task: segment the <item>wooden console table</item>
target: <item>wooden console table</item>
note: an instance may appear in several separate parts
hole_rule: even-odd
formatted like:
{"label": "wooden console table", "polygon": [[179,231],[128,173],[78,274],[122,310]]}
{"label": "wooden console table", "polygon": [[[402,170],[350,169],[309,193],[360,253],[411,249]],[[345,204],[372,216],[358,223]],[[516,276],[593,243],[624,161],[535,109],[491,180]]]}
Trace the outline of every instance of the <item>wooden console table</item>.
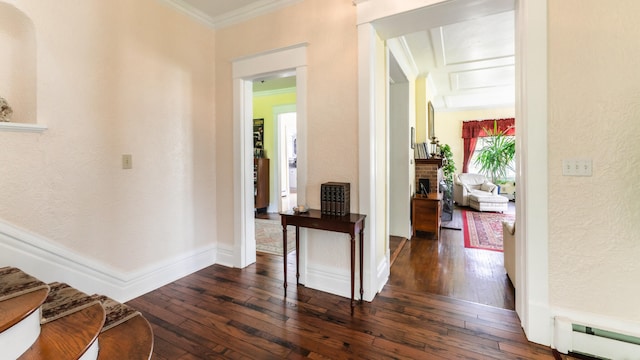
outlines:
{"label": "wooden console table", "polygon": [[416,236],[417,231],[431,232],[435,234],[436,239],[439,238],[441,218],[441,205],[443,197],[443,193],[429,193],[427,196],[416,194],[412,200],[412,218],[413,236]]}
{"label": "wooden console table", "polygon": [[360,251],[359,255],[360,265],[360,302],[363,298],[363,235],[366,215],[356,214],[350,214],[343,216],[323,215],[320,210],[311,209],[307,212],[303,213],[289,212],[281,213],[281,223],[283,227],[284,281],[284,294],[286,298],[287,284],[287,262],[286,258],[287,250],[287,225],[295,226],[296,230],[295,234],[296,238],[295,244],[296,248],[296,284],[299,284],[299,229],[300,227],[345,233],[350,235],[351,249],[351,309],[352,313],[355,306],[354,293],[355,252],[356,252],[355,236],[359,233],[359,243]]}

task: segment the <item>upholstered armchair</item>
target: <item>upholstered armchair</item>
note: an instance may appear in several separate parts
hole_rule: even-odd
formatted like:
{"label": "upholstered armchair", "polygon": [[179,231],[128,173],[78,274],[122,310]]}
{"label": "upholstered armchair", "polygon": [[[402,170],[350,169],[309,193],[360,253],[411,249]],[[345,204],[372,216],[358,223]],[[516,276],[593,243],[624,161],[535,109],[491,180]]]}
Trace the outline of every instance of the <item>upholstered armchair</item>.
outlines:
{"label": "upholstered armchair", "polygon": [[503,221],[503,245],[504,265],[506,272],[514,287],[515,287],[517,282],[516,269],[516,253],[515,249],[516,245],[515,240],[515,223],[506,221]]}
{"label": "upholstered armchair", "polygon": [[454,175],[454,201],[461,206],[469,206],[469,195],[474,193],[479,196],[498,195],[498,186],[488,181],[484,175],[467,173],[463,173]]}

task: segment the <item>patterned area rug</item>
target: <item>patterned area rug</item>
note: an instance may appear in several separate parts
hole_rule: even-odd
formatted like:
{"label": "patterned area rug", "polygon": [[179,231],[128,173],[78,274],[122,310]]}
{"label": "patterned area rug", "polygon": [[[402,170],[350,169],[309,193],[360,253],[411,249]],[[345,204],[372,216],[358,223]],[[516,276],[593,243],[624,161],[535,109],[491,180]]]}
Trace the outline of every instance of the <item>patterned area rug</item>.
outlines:
{"label": "patterned area rug", "polygon": [[515,214],[506,214],[487,212],[479,212],[462,210],[462,216],[464,231],[464,243],[466,248],[472,248],[499,251],[503,251],[502,232],[502,220],[515,221]]}
{"label": "patterned area rug", "polygon": [[[283,236],[281,223],[280,220],[262,219],[255,219],[256,239],[256,250],[262,252],[278,255],[283,255],[282,245],[282,236]],[[295,227],[289,226],[287,229],[287,254],[295,250]]]}

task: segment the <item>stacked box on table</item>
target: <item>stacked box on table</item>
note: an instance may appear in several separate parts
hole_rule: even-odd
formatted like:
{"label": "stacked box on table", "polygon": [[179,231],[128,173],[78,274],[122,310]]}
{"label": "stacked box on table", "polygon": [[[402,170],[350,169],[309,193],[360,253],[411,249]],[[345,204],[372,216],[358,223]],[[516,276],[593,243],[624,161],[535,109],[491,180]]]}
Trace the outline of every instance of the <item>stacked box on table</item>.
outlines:
{"label": "stacked box on table", "polygon": [[350,213],[350,183],[336,182],[321,183],[321,214],[343,216]]}

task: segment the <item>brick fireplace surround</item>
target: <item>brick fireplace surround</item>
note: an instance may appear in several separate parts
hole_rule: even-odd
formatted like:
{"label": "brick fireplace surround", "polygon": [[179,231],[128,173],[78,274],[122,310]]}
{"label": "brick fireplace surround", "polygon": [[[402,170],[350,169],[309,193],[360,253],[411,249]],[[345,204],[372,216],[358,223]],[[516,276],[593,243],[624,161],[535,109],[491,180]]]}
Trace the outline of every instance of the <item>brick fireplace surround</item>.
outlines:
{"label": "brick fireplace surround", "polygon": [[419,191],[419,179],[424,178],[429,179],[430,188],[429,191],[431,193],[437,192],[439,184],[443,177],[442,166],[442,159],[415,159],[415,187],[416,191]]}

